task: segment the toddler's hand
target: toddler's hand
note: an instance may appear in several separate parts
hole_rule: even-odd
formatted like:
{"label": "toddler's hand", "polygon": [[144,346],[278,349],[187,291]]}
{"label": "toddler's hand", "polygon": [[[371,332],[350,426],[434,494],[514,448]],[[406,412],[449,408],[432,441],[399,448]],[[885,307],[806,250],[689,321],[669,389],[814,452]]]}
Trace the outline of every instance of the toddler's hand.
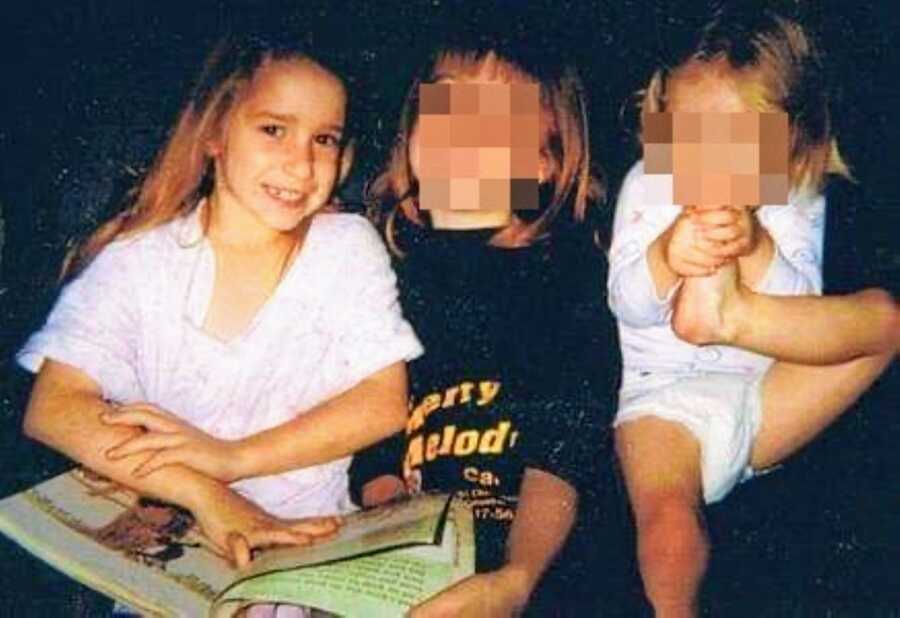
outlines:
{"label": "toddler's hand", "polygon": [[361,498],[363,508],[378,506],[399,499],[407,495],[406,487],[402,479],[397,476],[386,474],[375,478],[364,485]]}
{"label": "toddler's hand", "polygon": [[724,262],[726,258],[717,252],[718,242],[704,236],[698,222],[698,214],[695,208],[685,207],[668,231],[668,239],[663,249],[663,256],[670,269],[680,277],[700,277],[712,275]]}
{"label": "toddler's hand", "polygon": [[710,254],[727,260],[747,256],[755,250],[759,241],[759,223],[754,211],[747,207],[735,207],[729,206],[715,209],[695,209],[693,213],[694,223],[698,229],[700,238],[706,242],[710,243]]}
{"label": "toddler's hand", "polygon": [[119,407],[100,416],[104,423],[115,425],[124,425],[143,428],[145,432],[129,439],[108,450],[105,455],[111,459],[118,459],[141,453],[148,454],[147,458],[132,471],[133,476],[143,477],[163,467],[176,464],[184,465],[215,479],[229,483],[242,477],[243,466],[237,446],[238,442],[218,439],[210,435],[154,405],[147,403],[136,403]]}

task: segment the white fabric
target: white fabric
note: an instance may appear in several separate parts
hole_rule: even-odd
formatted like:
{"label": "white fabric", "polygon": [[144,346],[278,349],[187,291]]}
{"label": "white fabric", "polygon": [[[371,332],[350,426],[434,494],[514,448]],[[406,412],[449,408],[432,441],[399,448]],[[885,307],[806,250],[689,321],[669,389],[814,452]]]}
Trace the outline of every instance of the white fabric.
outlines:
{"label": "white fabric", "polygon": [[[100,386],[106,399],[121,403],[149,401],[221,439],[238,439],[281,424],[348,389],[371,374],[395,362],[420,356],[422,349],[409,324],[402,318],[389,259],[376,231],[360,216],[345,214],[316,215],[300,252],[275,292],[241,335],[225,343],[206,334],[201,328],[212,297],[216,258],[200,227],[199,208],[190,215],[137,236],[110,244],[63,292],[43,328],[31,337],[17,357],[20,364],[36,373],[47,356],[82,370]],[[232,487],[275,515],[295,517],[346,511],[353,508],[348,496],[348,458],[314,467],[235,483]]]}
{"label": "white fabric", "polygon": [[[640,160],[626,176],[618,197],[611,250],[608,289],[610,306],[618,320],[624,368],[636,371],[720,371],[753,374],[764,371],[771,362],[770,358],[728,346],[696,346],[677,339],[671,328],[671,298],[658,299],[646,257],[649,245],[670,226],[680,211],[680,206],[660,203],[660,184],[672,184],[669,177],[643,174],[643,164]],[[813,196],[791,193],[788,206],[761,206],[757,212],[760,222],[772,237],[776,246],[776,253],[767,274],[757,287],[757,291],[775,295],[821,294],[822,284],[822,254],[824,234],[825,200],[821,195]]]}
{"label": "white fabric", "polygon": [[[611,309],[617,317],[623,361],[623,377],[616,425],[650,415],[681,423],[700,443],[704,498],[708,503],[722,499],[735,484],[749,475],[749,458],[761,421],[761,379],[773,359],[730,346],[696,346],[678,339],[671,327],[672,303],[677,287],[663,300],[657,296],[647,257],[649,245],[672,224],[682,207],[671,203],[672,178],[664,175],[644,175],[642,160],[628,172],[618,197],[610,257],[608,296]],[[822,258],[824,235],[825,197],[791,192],[787,205],[767,205],[759,208],[755,215],[774,240],[776,250],[769,269],[755,290],[772,295],[821,294],[822,282]]]}
{"label": "white fabric", "polygon": [[686,428],[697,439],[701,449],[701,469],[704,499],[707,504],[722,500],[736,484],[753,476],[749,463],[753,445],[761,424],[761,376],[748,376],[723,373],[655,374],[643,372],[630,376],[629,385],[621,390],[619,408],[614,425],[618,425],[647,416],[652,416],[676,422]]}

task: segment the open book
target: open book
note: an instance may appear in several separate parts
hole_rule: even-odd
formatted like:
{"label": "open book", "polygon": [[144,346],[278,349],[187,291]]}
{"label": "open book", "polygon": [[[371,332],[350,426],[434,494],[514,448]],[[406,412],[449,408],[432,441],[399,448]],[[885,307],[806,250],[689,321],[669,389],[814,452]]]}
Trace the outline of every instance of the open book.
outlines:
{"label": "open book", "polygon": [[33,554],[82,583],[153,616],[229,616],[252,602],[278,602],[313,607],[344,616],[391,617],[404,615],[411,606],[474,572],[474,541],[471,509],[446,495],[428,495],[349,515],[336,538],[308,547],[272,549],[261,553],[246,569],[236,570],[214,552],[186,510],[145,498],[82,469],[76,469],[0,501],[0,530]]}

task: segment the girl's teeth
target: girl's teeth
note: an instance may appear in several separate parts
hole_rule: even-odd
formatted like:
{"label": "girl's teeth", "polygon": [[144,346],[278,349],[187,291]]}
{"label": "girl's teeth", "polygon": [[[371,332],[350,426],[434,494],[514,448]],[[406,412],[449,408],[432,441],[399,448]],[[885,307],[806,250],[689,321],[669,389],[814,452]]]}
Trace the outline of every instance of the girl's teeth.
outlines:
{"label": "girl's teeth", "polygon": [[289,201],[297,200],[301,196],[300,192],[286,189],[281,189],[273,187],[267,186],[266,189],[269,194],[278,199]]}

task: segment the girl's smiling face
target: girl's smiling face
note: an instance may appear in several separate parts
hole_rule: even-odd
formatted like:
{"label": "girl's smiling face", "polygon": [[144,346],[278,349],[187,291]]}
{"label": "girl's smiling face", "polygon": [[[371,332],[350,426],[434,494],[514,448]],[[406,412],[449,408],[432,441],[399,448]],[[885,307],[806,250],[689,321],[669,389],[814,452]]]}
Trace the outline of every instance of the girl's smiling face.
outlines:
{"label": "girl's smiling face", "polygon": [[208,143],[208,151],[215,164],[215,184],[211,201],[217,215],[238,223],[247,230],[285,232],[295,229],[301,221],[327,204],[338,182],[341,173],[346,102],[346,92],[338,78],[311,60],[270,60],[258,70],[238,101],[226,117],[219,138]]}

